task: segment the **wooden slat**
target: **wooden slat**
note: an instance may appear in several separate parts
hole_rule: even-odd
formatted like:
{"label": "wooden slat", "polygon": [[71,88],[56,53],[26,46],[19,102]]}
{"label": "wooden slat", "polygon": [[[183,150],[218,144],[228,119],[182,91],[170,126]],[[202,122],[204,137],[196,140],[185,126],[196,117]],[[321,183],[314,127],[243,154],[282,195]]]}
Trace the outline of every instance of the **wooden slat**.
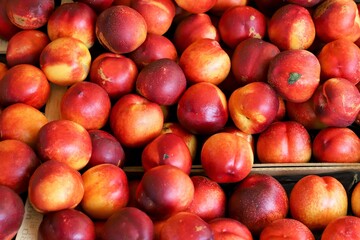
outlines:
{"label": "wooden slat", "polygon": [[7,46],[8,42],[2,39],[0,39],[0,54],[6,54]]}

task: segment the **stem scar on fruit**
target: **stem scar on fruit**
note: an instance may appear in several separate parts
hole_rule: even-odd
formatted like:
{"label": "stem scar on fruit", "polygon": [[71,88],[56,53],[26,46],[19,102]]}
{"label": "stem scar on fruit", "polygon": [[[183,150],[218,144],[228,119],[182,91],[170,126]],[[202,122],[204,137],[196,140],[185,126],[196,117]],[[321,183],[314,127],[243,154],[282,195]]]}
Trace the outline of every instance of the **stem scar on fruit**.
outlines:
{"label": "stem scar on fruit", "polygon": [[288,82],[289,84],[293,84],[298,80],[301,78],[301,74],[300,73],[292,72],[289,74]]}

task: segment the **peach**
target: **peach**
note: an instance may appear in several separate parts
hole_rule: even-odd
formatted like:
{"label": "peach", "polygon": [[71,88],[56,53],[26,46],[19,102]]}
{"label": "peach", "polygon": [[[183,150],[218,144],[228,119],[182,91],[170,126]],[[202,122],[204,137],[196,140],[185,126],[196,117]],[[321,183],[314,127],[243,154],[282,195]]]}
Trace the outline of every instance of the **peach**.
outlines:
{"label": "peach", "polygon": [[148,33],[146,38],[144,42],[136,49],[128,54],[126,55],[134,61],[138,68],[140,70],[147,65],[153,61],[165,58],[175,61],[179,60],[178,59],[178,54],[174,44],[168,37],[161,35],[154,34]]}
{"label": "peach", "polygon": [[70,120],[65,120],[54,120],[47,123],[39,130],[37,145],[37,152],[41,160],[43,161],[55,160],[66,164],[70,167],[76,170],[79,170],[86,166],[91,156],[92,150],[92,144],[90,136],[87,130],[79,124]]}
{"label": "peach", "polygon": [[312,145],[312,150],[315,160],[322,162],[345,163],[355,163],[360,162],[360,140],[354,131],[349,128],[343,127],[338,128],[334,127],[329,127],[319,131],[315,136]]}
{"label": "peach", "polygon": [[7,64],[6,64],[2,62],[0,62],[0,80],[2,79],[5,74],[8,70],[8,68]]}
{"label": "peach", "polygon": [[201,13],[197,14],[191,14],[185,17],[176,25],[173,36],[173,42],[177,49],[180,54],[192,43],[199,39],[206,38],[212,39],[218,41],[220,40],[220,36],[217,28],[213,23],[209,14],[205,13]]}
{"label": "peach", "polygon": [[132,1],[130,6],[137,11],[144,17],[147,27],[147,32],[159,35],[163,35],[168,31],[172,24],[173,19],[175,15],[175,3],[171,0],[155,0],[151,1],[143,0],[136,1]]}
{"label": "peach", "polygon": [[221,16],[225,11],[232,7],[239,6],[244,6],[248,5],[250,1],[248,0],[217,0],[215,4],[209,11],[211,13],[217,16]]}
{"label": "peach", "polygon": [[154,233],[154,228],[153,223],[149,216],[144,212],[138,208],[130,207],[125,207],[117,211],[107,219],[104,225],[102,236],[103,239],[114,240],[118,239],[120,235],[124,239],[135,239],[152,240]]}
{"label": "peach", "polygon": [[38,231],[38,239],[41,240],[69,239],[78,237],[85,239],[95,239],[95,229],[94,222],[85,214],[79,210],[73,209],[65,209],[62,210],[51,212],[44,214],[43,218],[39,226]]}
{"label": "peach", "polygon": [[8,187],[0,184],[0,192],[1,196],[0,203],[0,215],[2,216],[0,220],[0,239],[13,239],[16,235],[20,228],[25,214],[25,209],[23,201],[19,195],[15,191]]}
{"label": "peach", "polygon": [[100,13],[106,9],[110,7],[114,4],[115,6],[115,3],[119,0],[78,0],[78,2],[80,2],[84,3],[88,5],[92,8],[98,13]]}
{"label": "peach", "polygon": [[40,67],[43,71],[49,81],[55,84],[62,86],[69,86],[77,82],[82,81],[86,79],[90,69],[91,61],[91,55],[89,50],[85,44],[81,41],[77,39],[70,37],[62,37],[54,40],[49,43],[43,50],[40,56]]}
{"label": "peach", "polygon": [[285,218],[281,219],[278,219],[267,225],[261,232],[259,240],[265,240],[273,238],[284,239],[288,238],[289,239],[298,239],[315,240],[315,236],[314,235],[311,231],[306,225],[299,221],[291,218]]}
{"label": "peach", "polygon": [[227,217],[223,217],[221,218],[215,218],[211,220],[208,222],[214,234],[215,239],[229,240],[233,239],[252,240],[254,240],[250,231],[245,225],[238,221],[234,219]]}
{"label": "peach", "polygon": [[175,214],[186,210],[190,205],[194,197],[194,185],[189,175],[177,167],[170,165],[161,165],[152,168],[144,173],[138,186],[136,192],[136,200],[140,209],[144,211],[154,220],[164,220]]}
{"label": "peach", "polygon": [[226,45],[233,49],[243,40],[253,37],[262,39],[266,35],[267,27],[267,21],[265,15],[261,12],[255,8],[250,6],[243,6],[239,5],[227,10],[219,19],[218,28],[220,33],[221,39]]}
{"label": "peach", "polygon": [[215,4],[216,2],[216,0],[202,0],[195,2],[191,0],[175,0],[175,3],[181,8],[190,13],[204,13],[211,9]]}
{"label": "peach", "polygon": [[37,67],[30,64],[21,64],[14,66],[7,70],[4,75],[0,82],[0,102],[1,106],[5,107],[10,105],[14,103],[23,103],[31,106],[38,109],[42,108],[46,103],[50,95],[50,85],[43,71]]}
{"label": "peach", "polygon": [[90,135],[92,143],[92,151],[91,156],[86,168],[88,168],[104,163],[108,163],[113,164],[116,166],[122,167],[125,162],[125,153],[123,148],[118,140],[110,133],[104,130],[98,129],[93,129],[88,131]]}
{"label": "peach", "polygon": [[322,129],[326,127],[326,123],[325,125],[319,118],[315,112],[315,107],[313,99],[313,95],[310,99],[304,102],[298,103],[286,101],[285,103],[286,109],[286,113],[290,121],[291,120],[296,121],[303,125],[306,129],[310,130],[315,129]]}
{"label": "peach", "polygon": [[[226,193],[219,183],[212,180],[205,176],[195,175],[190,177],[193,182],[195,191],[194,193],[194,197],[192,202],[186,211],[193,213],[197,215],[207,222],[211,221],[213,219],[218,218],[225,217],[226,206],[227,198]],[[211,196],[211,198],[208,197]]]}
{"label": "peach", "polygon": [[228,205],[229,216],[234,219],[244,224],[251,232],[255,236],[259,236],[261,232],[267,225],[276,220],[284,218],[287,216],[289,208],[289,200],[286,192],[284,188],[276,178],[266,174],[251,174],[239,183],[231,193]]}
{"label": "peach", "polygon": [[356,239],[360,237],[360,218],[355,216],[344,216],[336,219],[329,223],[325,228],[322,234],[321,238],[322,240],[337,239],[347,239],[345,238],[352,239],[350,238]]}
{"label": "peach", "polygon": [[3,158],[0,162],[0,184],[9,187],[17,193],[21,194],[26,192],[28,188],[29,182],[30,177],[38,166],[40,165],[40,161],[37,156],[34,150],[29,146],[22,141],[9,139],[0,141],[0,156]]}
{"label": "peach", "polygon": [[208,82],[217,85],[225,80],[230,71],[231,67],[231,61],[229,56],[222,47],[218,41],[212,39],[202,38],[204,39],[199,39],[189,45],[182,53],[179,60],[179,65],[183,70],[186,77],[189,83],[192,84],[202,82]]}
{"label": "peach", "polygon": [[141,95],[149,100],[158,104],[167,106],[176,104],[183,93],[186,89],[187,85],[187,80],[183,71],[179,65],[175,61],[168,59],[160,59],[148,64],[139,73],[137,77],[136,84],[136,91]]}
{"label": "peach", "polygon": [[133,51],[137,48],[145,41],[147,34],[147,27],[146,22],[144,18],[139,12],[132,8],[125,5],[116,5],[108,8],[103,11],[98,15],[95,28],[96,34],[98,40],[105,48],[114,53],[121,54],[128,53]]}
{"label": "peach", "polygon": [[29,64],[37,66],[39,65],[39,58],[42,51],[45,47],[50,41],[50,40],[47,34],[39,30],[23,30],[18,32],[13,36],[12,36],[8,42],[6,53],[6,57],[7,65],[10,67],[20,64]]}
{"label": "peach", "polygon": [[350,206],[352,214],[357,217],[360,217],[360,200],[359,202],[360,196],[360,184],[356,182],[349,196],[350,198]]}
{"label": "peach", "polygon": [[228,183],[242,181],[251,171],[254,160],[254,153],[251,144],[244,138],[232,133],[226,132],[220,132],[212,135],[206,139],[201,149],[201,154],[200,156],[201,164],[207,176],[214,181],[221,183]]}
{"label": "peach", "polygon": [[[315,39],[316,32],[314,23],[311,14],[308,9],[302,6],[295,4],[286,4],[278,9],[272,16],[269,21],[268,28],[268,35],[271,42],[276,45],[279,49],[283,50],[298,49],[308,49],[313,43]],[[283,29],[290,29],[286,31]]]}
{"label": "peach", "polygon": [[214,84],[206,82],[201,82],[188,87],[179,100],[177,106],[177,118],[180,124],[187,130],[195,134],[211,134],[217,132],[225,126],[228,120],[228,109],[226,97],[222,91]]}
{"label": "peach", "polygon": [[7,14],[6,9],[6,5],[8,1],[9,0],[1,0],[0,3],[0,25],[2,26],[0,30],[0,38],[5,40],[7,41],[18,32],[22,30],[23,29],[19,28],[11,22]]}
{"label": "peach", "polygon": [[343,78],[330,78],[321,84],[316,91],[313,96],[314,108],[315,114],[318,116],[319,120],[328,126],[341,127],[346,127],[350,125],[355,121],[360,109],[360,93],[356,86],[348,80]]}
{"label": "peach", "polygon": [[186,144],[183,139],[179,136],[173,133],[165,133],[158,136],[144,147],[141,156],[141,162],[145,172],[152,168],[156,166],[167,164],[177,167],[185,172],[185,173],[190,174],[191,169],[192,165],[192,160],[190,152]]}
{"label": "peach", "polygon": [[118,210],[126,206],[129,199],[129,189],[127,176],[123,170],[117,166],[105,163],[94,166],[86,170],[82,175],[82,179],[84,183],[84,195],[80,204],[85,213],[93,219],[105,220],[107,219]]}
{"label": "peach", "polygon": [[105,89],[98,85],[94,83],[86,81],[75,83],[67,89],[61,99],[60,105],[60,109],[61,119],[71,120],[81,125],[86,129],[100,129],[104,127],[108,120],[110,114],[111,108],[111,102],[110,98]]}
{"label": "peach", "polygon": [[249,134],[254,134],[259,133],[263,131],[274,121],[278,111],[279,107],[279,100],[277,95],[274,89],[268,84],[264,82],[253,82],[248,84],[233,91],[228,101],[229,114],[236,127],[242,131]]}
{"label": "peach", "polygon": [[47,23],[50,16],[55,8],[55,0],[28,0],[24,1],[18,0],[13,0],[11,1],[7,1],[6,8],[7,15],[12,23],[16,26],[22,29],[37,29],[43,26]]}
{"label": "peach", "polygon": [[261,39],[255,38],[249,38],[242,41],[236,47],[231,57],[232,72],[234,75],[236,81],[238,81],[241,86],[243,86],[251,82],[267,82],[267,75],[270,62],[280,51],[278,47],[272,43]]}
{"label": "peach", "polygon": [[259,134],[256,145],[256,153],[258,158],[260,162],[265,163],[305,163],[310,161],[312,154],[312,147],[311,138],[309,133],[305,127],[299,123],[294,121],[279,121],[271,124],[266,130]]}
{"label": "peach", "polygon": [[344,78],[350,81],[356,85],[356,84],[360,82],[360,50],[358,46],[354,43],[348,40],[344,39],[338,39],[325,44],[320,51],[317,56],[321,66],[321,78],[323,81],[334,77]]}
{"label": "peach", "polygon": [[315,6],[324,0],[287,0],[287,2],[294,4],[295,4],[299,5],[303,7],[310,8]]}
{"label": "peach", "polygon": [[84,3],[80,2],[71,2],[59,5],[50,16],[47,25],[47,33],[51,41],[63,37],[72,37],[77,39],[81,41],[89,48],[93,46],[96,40],[95,27],[97,16],[95,11],[88,5]]}
{"label": "peach", "polygon": [[321,70],[320,63],[316,56],[310,51],[302,49],[294,49],[292,50],[285,50],[276,55],[270,62],[267,81],[284,100],[294,102],[304,102],[310,99],[313,94],[320,83],[320,74]]}
{"label": "peach", "polygon": [[65,163],[54,160],[50,160],[41,164],[34,172],[31,176],[28,189],[28,198],[30,203],[37,212],[44,213],[51,212],[71,208],[78,206],[82,199],[84,194],[84,185],[80,173],[76,170],[72,168]]}
{"label": "peach", "polygon": [[349,0],[326,0],[317,5],[313,13],[313,19],[315,26],[316,32],[316,36],[322,41],[326,43],[338,39],[346,39],[355,42],[360,36],[360,18],[357,7],[356,2]]}
{"label": "peach", "polygon": [[290,193],[289,199],[290,213],[293,218],[303,223],[312,231],[322,230],[332,221],[339,217],[347,215],[348,205],[348,200],[347,193],[341,182],[332,176],[306,175],[296,182]]}
{"label": "peach", "polygon": [[46,124],[48,123],[48,120],[44,113],[37,109],[26,104],[22,103],[15,103],[3,109],[0,115],[0,126],[1,138],[2,140],[9,139],[13,139],[21,141],[25,143],[34,148],[35,148],[40,129]]}
{"label": "peach", "polygon": [[197,215],[193,213],[187,212],[180,212],[168,218],[164,223],[161,229],[159,240],[176,240],[187,239],[191,240],[202,239],[213,239],[213,234],[211,229],[208,223],[203,220]]}
{"label": "peach", "polygon": [[161,106],[148,100],[140,95],[132,93],[130,93],[121,97],[112,107],[110,114],[109,124],[113,134],[123,146],[132,148],[144,146],[160,134],[163,126],[164,116]]}
{"label": "peach", "polygon": [[196,134],[194,134],[190,132],[183,127],[181,126],[179,122],[174,121],[172,122],[164,122],[161,134],[169,133],[173,133],[182,138],[183,140],[186,144],[190,152],[193,161],[195,159],[197,152],[198,140]]}
{"label": "peach", "polygon": [[116,101],[122,96],[129,93],[134,91],[136,79],[138,74],[138,70],[135,62],[131,59],[123,55],[112,53],[105,52],[98,55],[93,61],[90,68],[89,79],[90,81],[99,85],[105,89],[109,96],[112,101]]}

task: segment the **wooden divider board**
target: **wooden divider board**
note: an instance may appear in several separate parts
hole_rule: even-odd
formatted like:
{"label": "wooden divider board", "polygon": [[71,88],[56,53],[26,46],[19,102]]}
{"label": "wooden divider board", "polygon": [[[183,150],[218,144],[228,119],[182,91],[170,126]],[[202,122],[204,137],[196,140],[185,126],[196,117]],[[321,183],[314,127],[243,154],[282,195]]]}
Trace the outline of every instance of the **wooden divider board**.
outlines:
{"label": "wooden divider board", "polygon": [[2,39],[0,39],[0,54],[6,54],[7,46],[8,42]]}

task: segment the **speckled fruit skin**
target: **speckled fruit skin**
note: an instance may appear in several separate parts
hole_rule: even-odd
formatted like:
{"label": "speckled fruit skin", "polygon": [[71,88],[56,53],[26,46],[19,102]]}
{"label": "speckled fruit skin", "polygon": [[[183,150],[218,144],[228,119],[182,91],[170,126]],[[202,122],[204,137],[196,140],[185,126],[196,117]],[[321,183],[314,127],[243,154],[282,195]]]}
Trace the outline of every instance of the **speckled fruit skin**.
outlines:
{"label": "speckled fruit skin", "polygon": [[270,175],[262,174],[252,174],[240,182],[231,194],[228,205],[229,216],[239,221],[248,227],[253,234],[258,236],[264,227],[275,220],[284,218],[287,216],[289,208],[289,200],[286,192],[284,188],[280,183],[280,182]]}
{"label": "speckled fruit skin", "polygon": [[98,39],[101,44],[110,51],[114,53],[121,54],[127,53],[131,52],[137,48],[145,41],[147,34],[147,26],[145,20],[139,12],[134,9],[124,5],[117,5],[108,8],[100,13],[97,19],[95,32]]}

